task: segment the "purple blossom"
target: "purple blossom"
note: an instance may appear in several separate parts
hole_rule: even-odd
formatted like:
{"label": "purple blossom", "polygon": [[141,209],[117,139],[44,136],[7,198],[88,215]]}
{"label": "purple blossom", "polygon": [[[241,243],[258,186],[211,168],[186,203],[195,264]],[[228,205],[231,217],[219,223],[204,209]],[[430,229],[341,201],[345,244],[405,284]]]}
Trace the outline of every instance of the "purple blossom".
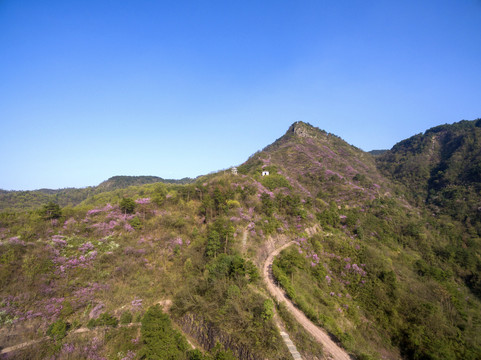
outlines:
{"label": "purple blossom", "polygon": [[53,298],[55,297],[48,299],[44,302],[44,312],[46,316],[51,318],[52,319],[56,319],[59,315],[63,307],[62,304],[64,302],[64,298]]}
{"label": "purple blossom", "polygon": [[30,310],[25,313],[25,320],[29,320],[34,318],[43,316],[44,315],[40,312],[34,313],[34,311],[32,310]]}
{"label": "purple blossom", "polygon": [[142,308],[142,304],[143,300],[141,299],[135,298],[131,303],[132,311],[140,311]]}
{"label": "purple blossom", "polygon": [[8,242],[11,244],[16,245],[20,245],[24,246],[27,244],[22,240],[21,240],[19,236],[15,236],[8,239]]}
{"label": "purple blossom", "polygon": [[243,208],[239,208],[238,210],[239,216],[242,219],[248,221],[252,218],[252,215],[246,214],[244,212]]}
{"label": "purple blossom", "polygon": [[[353,271],[358,274],[362,276],[364,276],[368,273],[366,271],[360,268],[357,264],[353,264],[352,267],[352,271]],[[362,264],[361,265],[362,267]]]}
{"label": "purple blossom", "polygon": [[177,238],[173,240],[172,239],[172,244],[175,245],[181,246],[183,245],[183,241],[181,237],[179,237]]}
{"label": "purple blossom", "polygon": [[95,337],[94,337],[90,343],[89,345],[83,347],[82,351],[85,358],[92,360],[105,360],[105,358],[100,356],[98,353],[99,348],[102,344],[99,338]]}
{"label": "purple blossom", "polygon": [[109,203],[105,204],[107,205],[101,210],[104,211],[109,211],[113,209],[113,206]]}
{"label": "purple blossom", "polygon": [[78,305],[82,305],[86,303],[92,299],[95,293],[101,290],[104,290],[108,288],[108,286],[97,283],[89,283],[87,286],[74,291],[74,296],[75,300]]}
{"label": "purple blossom", "polygon": [[99,303],[90,311],[89,315],[89,319],[95,319],[99,317],[102,312],[103,308],[104,310],[104,305],[103,303]]}
{"label": "purple blossom", "polygon": [[64,344],[64,345],[62,349],[62,353],[63,352],[67,354],[70,354],[74,352],[75,348],[74,344],[68,343]]}
{"label": "purple blossom", "polygon": [[328,284],[330,285],[332,280],[327,274],[325,277],[325,278]]}
{"label": "purple blossom", "polygon": [[128,350],[128,351],[125,357],[124,357],[120,360],[132,360],[136,358],[136,353],[131,350]]}
{"label": "purple blossom", "polygon": [[140,204],[149,204],[150,202],[150,198],[143,198],[135,200],[135,203]]}
{"label": "purple blossom", "polygon": [[86,242],[79,247],[79,251],[81,251],[83,253],[90,251],[94,249],[94,245],[90,242]]}
{"label": "purple blossom", "polygon": [[77,221],[72,217],[70,218],[64,222],[64,224],[63,228],[66,229],[71,225],[73,225],[77,223]]}

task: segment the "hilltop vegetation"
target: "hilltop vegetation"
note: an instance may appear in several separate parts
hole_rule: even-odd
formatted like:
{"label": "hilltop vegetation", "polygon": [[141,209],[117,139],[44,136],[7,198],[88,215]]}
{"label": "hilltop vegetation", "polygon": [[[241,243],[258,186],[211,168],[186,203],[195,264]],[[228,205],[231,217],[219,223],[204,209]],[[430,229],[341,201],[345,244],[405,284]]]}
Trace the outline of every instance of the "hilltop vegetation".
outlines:
{"label": "hilltop vegetation", "polygon": [[165,179],[154,176],[114,176],[96,186],[77,189],[78,188],[69,188],[56,190],[48,189],[43,189],[31,191],[8,191],[0,189],[0,211],[11,210],[20,210],[37,208],[50,202],[53,201],[63,207],[77,205],[88,198],[101,193],[120,189],[124,189],[130,186],[138,186],[160,182],[168,184],[186,184],[194,181],[189,178],[178,180]]}
{"label": "hilltop vegetation", "polygon": [[[92,358],[129,359],[137,358],[206,359],[287,359],[291,358],[274,322],[274,305],[260,278],[259,267],[272,247],[296,238],[296,245],[284,250],[273,264],[273,275],[295,304],[314,322],[326,328],[354,357],[361,359],[477,359],[481,357],[481,224],[475,204],[479,196],[477,168],[479,120],[435,128],[416,136],[375,157],[352,146],[335,136],[301,122],[293,124],[285,135],[238,166],[238,176],[227,172],[214,173],[185,184],[125,184],[117,178],[68,206],[35,199],[0,213],[0,338],[6,339],[2,347],[48,335],[47,339],[15,353],[16,358]],[[277,307],[280,317],[306,359],[322,359],[322,351],[282,307]]]}
{"label": "hilltop vegetation", "polygon": [[464,222],[467,227],[475,227],[475,231],[481,235],[481,212],[479,208],[481,189],[481,119],[473,121],[463,121],[450,125],[443,125],[432,128],[421,134],[414,136],[395,145],[392,150],[382,155],[378,160],[379,166],[385,174],[412,190],[408,192],[420,206],[426,204],[436,213],[446,214],[457,220]]}

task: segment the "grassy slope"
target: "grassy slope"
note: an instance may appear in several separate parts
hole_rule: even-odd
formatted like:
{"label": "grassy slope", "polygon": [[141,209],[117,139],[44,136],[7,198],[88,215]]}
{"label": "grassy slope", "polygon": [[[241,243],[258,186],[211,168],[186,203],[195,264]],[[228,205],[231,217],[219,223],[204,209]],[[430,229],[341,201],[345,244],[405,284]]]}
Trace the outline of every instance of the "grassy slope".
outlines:
{"label": "grassy slope", "polygon": [[[467,358],[479,356],[480,304],[466,284],[479,256],[479,250],[459,246],[459,240],[469,244],[478,242],[477,233],[466,233],[465,224],[449,218],[431,218],[423,207],[415,208],[403,200],[410,195],[379,173],[373,157],[349,145],[337,137],[297,122],[284,136],[240,166],[238,176],[225,173],[212,174],[187,185],[144,185],[95,194],[76,207],[64,208],[62,217],[56,221],[42,219],[37,211],[2,213],[0,219],[0,309],[1,331],[13,331],[13,322],[22,336],[11,337],[11,342],[45,333],[49,324],[59,319],[75,324],[87,324],[91,310],[102,303],[102,310],[119,318],[127,309],[136,317],[161,299],[173,299],[172,315],[181,326],[203,336],[196,339],[208,348],[221,341],[245,358],[253,355],[281,359],[288,354],[270,318],[265,316],[265,297],[256,289],[264,287],[255,277],[250,260],[258,260],[267,239],[281,235],[300,239],[298,248],[285,252],[276,264],[279,278],[294,300],[311,318],[327,327],[348,349],[362,358],[376,357],[439,358]],[[119,358],[129,350],[139,352],[144,345],[137,330],[121,328],[98,333],[95,351],[97,355]],[[62,354],[63,346],[72,345],[81,349],[82,337],[69,336],[56,344],[46,342],[37,354]],[[126,217],[117,207],[124,196],[140,200],[135,214]],[[301,230],[318,223],[324,231],[309,240]],[[261,177],[262,169],[269,169],[271,176]],[[306,342],[304,349],[317,349]],[[92,332],[84,336],[92,340]]]}

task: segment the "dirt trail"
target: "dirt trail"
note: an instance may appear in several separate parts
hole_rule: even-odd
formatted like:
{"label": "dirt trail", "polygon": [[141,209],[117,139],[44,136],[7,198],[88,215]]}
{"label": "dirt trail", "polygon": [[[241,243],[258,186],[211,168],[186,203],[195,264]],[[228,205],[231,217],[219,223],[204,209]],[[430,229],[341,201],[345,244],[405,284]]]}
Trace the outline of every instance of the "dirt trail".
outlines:
{"label": "dirt trail", "polygon": [[48,337],[44,337],[44,338],[33,340],[19,344],[2,349],[0,349],[0,355],[7,354],[35,344],[43,341],[48,339]]}
{"label": "dirt trail", "polygon": [[282,289],[275,285],[275,281],[272,274],[272,264],[275,258],[281,251],[295,243],[292,241],[271,252],[264,263],[263,270],[263,276],[267,285],[268,290],[279,302],[284,302],[287,308],[296,319],[316,340],[322,344],[326,353],[329,354],[332,359],[337,360],[351,360],[351,358],[346,351],[339,347],[329,336],[326,332],[314,324],[297,308],[293,304],[286,296],[284,291]]}

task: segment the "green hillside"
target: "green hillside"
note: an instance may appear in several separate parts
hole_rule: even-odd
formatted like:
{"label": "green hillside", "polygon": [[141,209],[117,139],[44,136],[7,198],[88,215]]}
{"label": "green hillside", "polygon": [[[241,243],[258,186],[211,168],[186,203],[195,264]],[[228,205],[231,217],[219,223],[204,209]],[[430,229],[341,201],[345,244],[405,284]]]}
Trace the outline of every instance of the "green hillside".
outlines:
{"label": "green hillside", "polygon": [[397,144],[389,151],[378,157],[378,163],[384,174],[406,186],[420,205],[428,204],[431,209],[437,213],[447,214],[463,222],[468,226],[476,226],[476,231],[481,235],[481,228],[478,227],[481,219],[481,213],[479,209],[481,188],[481,119],[471,121],[463,121],[450,125],[442,125],[429,129],[423,134],[419,134]]}
{"label": "green hillside", "polygon": [[68,206],[74,206],[94,195],[109,191],[126,188],[130,186],[138,186],[160,182],[170,184],[186,184],[194,181],[189,178],[178,180],[165,179],[154,176],[114,176],[96,186],[81,188],[69,188],[53,190],[51,189],[42,189],[31,191],[12,191],[0,190],[0,211],[7,210],[12,210],[33,209],[44,205],[51,201],[54,201],[63,207]]}
{"label": "green hillside", "polygon": [[[481,359],[481,259],[480,222],[474,205],[479,197],[476,170],[478,126],[476,121],[442,126],[407,140],[376,157],[304,122],[294,123],[282,137],[237,167],[237,174],[229,170],[203,176],[187,183],[164,183],[149,179],[113,178],[95,188],[73,190],[89,192],[69,203],[55,202],[57,193],[28,192],[22,197],[1,197],[0,223],[0,347],[5,349],[32,339],[39,341],[4,355],[27,359],[102,359],[292,359],[278,326],[286,330],[304,359],[325,359],[329,355],[295,320],[285,306],[275,303],[262,280],[261,267],[270,252],[293,239],[295,243],[274,259],[272,274],[291,300],[314,323],[324,328],[355,359]],[[453,188],[470,198],[447,196]]]}

